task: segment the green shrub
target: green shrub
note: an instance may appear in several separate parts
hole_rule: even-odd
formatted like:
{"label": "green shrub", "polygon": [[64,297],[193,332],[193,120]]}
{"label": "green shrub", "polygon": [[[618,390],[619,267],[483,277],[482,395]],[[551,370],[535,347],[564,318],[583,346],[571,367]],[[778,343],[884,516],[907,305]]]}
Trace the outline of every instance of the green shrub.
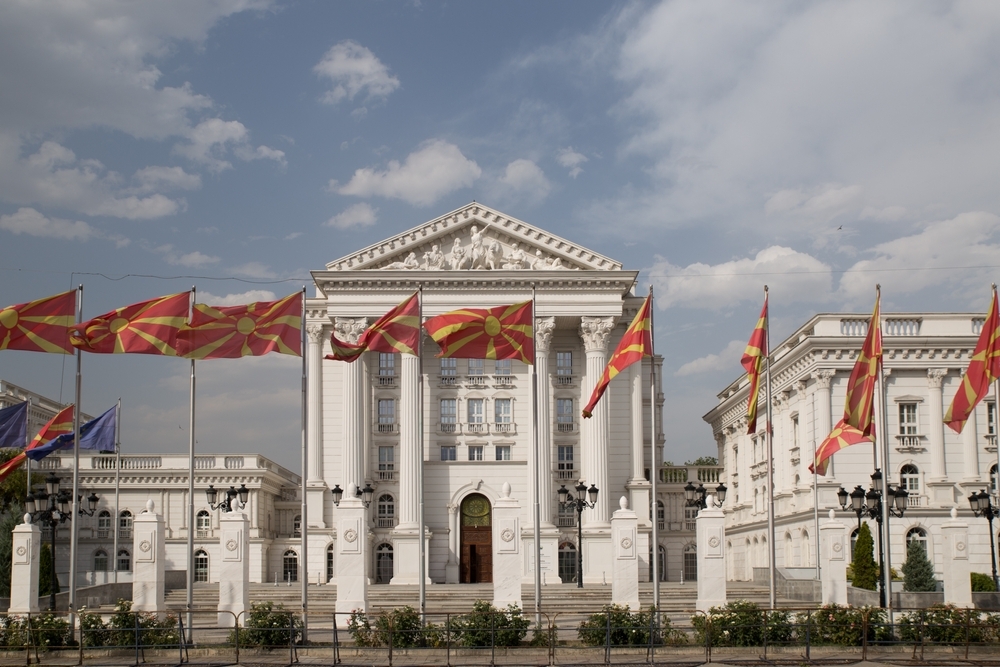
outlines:
{"label": "green shrub", "polygon": [[33,646],[44,648],[70,646],[74,644],[72,629],[65,618],[49,613],[44,613],[29,617],[7,616],[0,617],[0,633],[3,639],[3,645],[13,648],[19,648]]}
{"label": "green shrub", "polygon": [[104,646],[109,644],[109,632],[106,625],[99,614],[87,611],[84,606],[80,611],[80,622],[83,645],[86,647],[95,647]]}
{"label": "green shrub", "polygon": [[851,571],[852,575],[851,581],[854,587],[870,590],[876,590],[879,575],[877,566],[874,559],[874,545],[871,533],[867,523],[863,523],[859,531],[855,546]]}
{"label": "green shrub", "polygon": [[652,606],[646,611],[631,612],[628,606],[614,605],[606,605],[600,613],[594,614],[578,626],[578,636],[584,644],[591,646],[602,646],[609,642],[611,646],[646,645],[650,644],[650,630],[653,629],[653,643],[677,645],[687,643],[688,637],[683,631],[672,628],[670,619],[661,615],[659,628],[655,628],[655,610]]}
{"label": "green shrub", "polygon": [[885,624],[886,615],[883,610],[871,607],[852,607],[833,604],[823,606],[813,612],[800,613],[797,618],[799,640],[804,641],[808,631],[810,645],[862,646],[866,632],[864,622],[866,615],[868,619],[867,639],[869,642],[888,637],[888,628]]}
{"label": "green shrub", "polygon": [[[266,602],[252,603],[250,613],[245,616],[244,627],[239,630],[239,643],[243,646],[256,646],[264,648],[287,646],[299,637],[302,625],[301,621],[292,612],[284,610],[283,605]],[[230,644],[235,644],[237,629],[230,632],[228,640]]]}
{"label": "green shrub", "polygon": [[450,626],[452,636],[460,645],[468,647],[487,646],[518,646],[527,634],[530,620],[522,614],[518,606],[511,604],[505,610],[497,608],[487,601],[477,600],[473,607],[473,611],[452,621]]}
{"label": "green shrub", "polygon": [[986,574],[973,572],[975,573],[970,573],[972,590],[974,592],[996,592],[996,587],[992,576]]}
{"label": "green shrub", "polygon": [[925,546],[917,540],[911,540],[907,546],[907,558],[902,567],[904,578],[904,592],[934,592],[937,588],[937,583],[934,574],[934,568],[927,555]]}
{"label": "green shrub", "polygon": [[981,613],[973,609],[960,608],[953,605],[935,605],[927,609],[911,612],[901,616],[898,622],[900,637],[904,642],[926,642],[949,644],[963,644],[967,641],[974,642],[981,642],[988,639],[992,633],[981,625]]}
{"label": "green shrub", "polygon": [[442,643],[440,627],[433,624],[424,625],[418,612],[410,606],[405,606],[377,616],[373,625],[366,614],[357,610],[353,612],[348,623],[348,629],[356,645],[362,647],[382,647],[391,645],[396,648],[425,647],[437,646]]}
{"label": "green shrub", "polygon": [[[115,611],[105,626],[99,619],[89,621],[95,631],[92,639],[103,638],[105,646],[142,646],[166,646],[179,644],[180,640],[176,617],[168,614],[161,622],[155,613],[132,611],[132,600],[118,599]],[[107,632],[100,632],[103,628]]]}
{"label": "green shrub", "polygon": [[743,599],[727,603],[724,607],[712,607],[707,615],[700,614],[690,617],[695,631],[695,641],[701,644],[710,643],[711,646],[761,646],[765,644],[781,644],[791,642],[793,631],[788,611],[766,611],[761,609],[754,603]]}

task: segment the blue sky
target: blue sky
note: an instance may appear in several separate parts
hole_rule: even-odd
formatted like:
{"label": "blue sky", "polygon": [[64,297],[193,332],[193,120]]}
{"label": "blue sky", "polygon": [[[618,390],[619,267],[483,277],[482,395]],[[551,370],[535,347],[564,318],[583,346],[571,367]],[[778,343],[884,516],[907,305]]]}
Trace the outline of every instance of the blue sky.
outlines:
{"label": "blue sky", "polygon": [[[771,284],[772,340],[779,341],[817,311],[870,312],[875,282],[883,283],[884,311],[983,311],[1000,262],[1000,169],[1000,6],[995,3],[851,2],[272,2],[261,0],[142,2],[17,0],[0,4],[0,301],[11,305],[85,284],[85,317],[196,285],[204,300],[234,303],[285,295],[302,287],[309,270],[476,199],[643,271],[658,291],[657,350],[665,356],[667,457],[678,462],[715,450],[710,431],[700,418],[739,371],[739,356],[759,311],[762,284]],[[203,451],[259,451],[298,470],[298,360],[271,354],[266,358],[199,363],[199,448]],[[96,415],[123,396],[125,451],[186,451],[187,362],[171,358],[85,356],[83,409]],[[10,351],[0,354],[0,378],[72,401],[72,359]]]}

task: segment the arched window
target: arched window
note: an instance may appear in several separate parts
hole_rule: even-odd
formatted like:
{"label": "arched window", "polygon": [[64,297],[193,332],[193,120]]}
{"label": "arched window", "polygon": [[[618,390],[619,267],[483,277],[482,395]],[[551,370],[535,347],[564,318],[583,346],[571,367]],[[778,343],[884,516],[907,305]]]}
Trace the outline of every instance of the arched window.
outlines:
{"label": "arched window", "polygon": [[[107,552],[100,548],[94,555],[94,570],[100,572],[104,572],[108,570],[108,556]],[[110,520],[110,513],[109,518]]]}
{"label": "arched window", "polygon": [[790,532],[786,532],[784,535],[784,567],[792,567],[794,555],[793,542],[792,537]]}
{"label": "arched window", "polygon": [[[667,581],[666,564],[666,551],[664,546],[660,545],[658,549],[659,560],[658,565],[658,572],[660,581],[663,582]],[[653,571],[652,548],[649,549],[649,580],[653,582]]]}
{"label": "arched window", "polygon": [[811,552],[812,554],[811,548],[809,532],[803,529],[802,534],[801,555],[802,567],[812,567]]}
{"label": "arched window", "polygon": [[377,503],[377,527],[382,528],[391,528],[395,526],[395,507],[394,498],[389,494],[383,494],[379,496]]}
{"label": "arched window", "polygon": [[126,549],[119,549],[117,556],[117,561],[118,565],[117,567],[118,571],[131,571],[131,561],[130,552]]}
{"label": "arched window", "polygon": [[685,581],[697,581],[698,566],[696,546],[695,543],[688,543],[683,550],[683,568]]}
{"label": "arched window", "polygon": [[[111,536],[110,532],[112,527],[112,514],[107,510],[101,510],[98,515],[97,522],[98,539],[106,539]],[[105,552],[105,559],[107,558],[107,554]]]}
{"label": "arched window", "polygon": [[119,513],[119,524],[118,528],[119,532],[119,539],[132,539],[132,530],[133,518],[131,512],[127,510],[124,510]]}
{"label": "arched window", "polygon": [[919,471],[916,465],[908,464],[901,467],[900,472],[900,485],[912,496],[918,495],[920,491],[920,484]]}
{"label": "arched window", "polygon": [[326,571],[328,583],[334,580],[335,572],[335,553],[334,544],[332,543],[327,547],[326,554]]}
{"label": "arched window", "polygon": [[758,513],[760,511],[758,507],[759,507],[759,489],[754,489],[754,494],[753,509],[754,513]]}
{"label": "arched window", "polygon": [[998,468],[997,464],[993,464],[990,469],[990,492],[995,495],[997,492],[997,474]]}
{"label": "arched window", "polygon": [[927,532],[923,528],[915,527],[907,531],[906,536],[906,540],[907,552],[909,549],[910,542],[917,542],[924,550],[925,554],[929,555],[927,549]]}
{"label": "arched window", "polygon": [[383,543],[378,546],[376,550],[376,583],[382,583],[386,584],[390,582],[394,574],[393,555],[393,549],[391,544]]}
{"label": "arched window", "polygon": [[289,582],[293,582],[297,581],[298,575],[298,560],[296,552],[290,549],[284,552],[282,564],[283,566],[283,581]]}
{"label": "arched window", "polygon": [[204,510],[200,510],[196,517],[196,534],[198,538],[205,538],[210,537],[211,531],[211,517],[208,511]]}
{"label": "arched window", "polygon": [[293,525],[292,527],[293,537],[301,537],[301,515],[295,515],[293,519]]}
{"label": "arched window", "polygon": [[194,582],[209,582],[209,558],[207,552],[201,549],[200,549],[194,553]]}
{"label": "arched window", "polygon": [[656,517],[658,525],[658,530],[665,530],[665,509],[664,504],[661,500],[657,500],[656,505]]}
{"label": "arched window", "polygon": [[558,573],[563,583],[576,583],[577,579],[577,553],[575,545],[568,542],[564,542],[559,545],[558,558]]}

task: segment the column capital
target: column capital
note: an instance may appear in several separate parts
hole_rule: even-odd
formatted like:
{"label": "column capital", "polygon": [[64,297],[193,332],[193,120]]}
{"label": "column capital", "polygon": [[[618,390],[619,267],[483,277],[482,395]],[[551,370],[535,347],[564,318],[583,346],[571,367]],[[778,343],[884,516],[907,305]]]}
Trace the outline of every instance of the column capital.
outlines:
{"label": "column capital", "polygon": [[535,323],[535,340],[537,352],[548,352],[550,348],[555,324],[555,317],[547,317],[545,318],[536,318]]}
{"label": "column capital", "polygon": [[615,317],[582,317],[579,333],[584,342],[586,352],[606,352],[610,334],[615,324]]}
{"label": "column capital", "polygon": [[943,379],[948,373],[948,368],[932,368],[927,370],[928,384],[929,388],[941,389]]}
{"label": "column capital", "polygon": [[336,317],[334,325],[334,330],[339,339],[350,344],[356,344],[368,325],[368,318],[346,318]]}
{"label": "column capital", "polygon": [[819,369],[814,372],[812,377],[816,382],[819,388],[829,389],[830,387],[832,378],[836,375],[836,370],[832,369]]}
{"label": "column capital", "polygon": [[322,324],[314,323],[306,324],[306,332],[310,343],[315,344],[321,343],[324,337],[324,327]]}

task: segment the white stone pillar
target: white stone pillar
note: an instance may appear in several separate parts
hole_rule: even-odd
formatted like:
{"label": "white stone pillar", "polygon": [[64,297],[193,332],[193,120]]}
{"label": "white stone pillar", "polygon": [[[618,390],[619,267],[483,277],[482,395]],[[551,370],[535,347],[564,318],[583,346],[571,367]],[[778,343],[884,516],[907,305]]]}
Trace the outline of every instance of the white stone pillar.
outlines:
{"label": "white stone pillar", "polygon": [[932,368],[927,371],[929,395],[928,403],[929,407],[929,423],[928,440],[931,457],[931,478],[936,481],[943,481],[946,477],[946,469],[944,439],[942,381],[949,370],[941,368]]}
{"label": "white stone pillar", "polygon": [[[218,623],[220,627],[232,627],[237,620],[242,626],[246,621],[246,615],[250,610],[249,586],[250,576],[249,518],[241,511],[223,512],[219,521],[220,545]],[[307,576],[306,572],[299,576]]]}
{"label": "white stone pillar", "polygon": [[[597,505],[594,509],[584,513],[584,526],[610,526],[608,475],[609,441],[610,397],[606,394],[595,407],[591,418],[582,420],[581,438],[583,449],[584,478],[589,485],[596,485],[600,492]],[[615,317],[581,317],[580,333],[586,349],[586,377],[581,397],[584,401],[588,400],[604,371],[607,361],[607,351],[610,334],[614,327]]]}
{"label": "white stone pillar", "polygon": [[696,523],[696,533],[698,564],[697,598],[696,607],[699,611],[707,611],[712,607],[725,605],[727,600],[726,581],[724,511],[716,506],[716,496],[709,492],[706,496],[707,507],[699,511]]}
{"label": "white stone pillar", "polygon": [[[536,361],[534,370],[537,384],[537,399],[536,403],[538,431],[538,460],[540,467],[539,474],[539,502],[540,526],[550,528],[554,527],[551,514],[554,491],[552,481],[553,460],[552,451],[552,423],[550,409],[550,386],[549,359],[552,337],[555,326],[555,317],[536,318],[535,329]],[[529,525],[533,525],[535,499],[534,495],[535,457],[531,456],[528,462],[529,477],[527,481],[528,495]]]}
{"label": "white stone pillar", "polygon": [[[834,369],[820,369],[813,375],[816,382],[816,434],[815,447],[818,448],[832,430],[831,387],[831,382],[836,373]],[[835,477],[834,460],[830,458],[826,478],[829,482]]]}
{"label": "white stone pillar", "polygon": [[307,442],[309,470],[307,480],[312,483],[323,483],[322,456],[322,367],[323,351],[322,344],[325,339],[323,326],[318,324],[309,324],[306,329],[307,337],[307,395],[308,399]]}
{"label": "white stone pillar", "polygon": [[357,487],[353,482],[349,483],[338,508],[337,519],[338,538],[337,543],[337,580],[336,613],[349,613],[355,610],[368,612],[368,578],[366,574],[367,548],[367,511],[361,499],[356,497]]}
{"label": "white stone pillar", "polygon": [[952,507],[950,514],[950,520],[941,525],[944,545],[944,557],[941,561],[943,573],[944,603],[951,604],[961,607],[973,607],[971,583],[971,568],[969,556],[968,523],[958,521],[957,507]]}
{"label": "white stone pillar", "polygon": [[39,612],[39,584],[40,528],[31,522],[31,514],[25,514],[23,523],[16,526],[12,532],[12,554],[9,614],[26,614]]}
{"label": "white stone pillar", "polygon": [[820,533],[821,555],[820,553],[822,605],[834,604],[843,605],[848,604],[846,575],[847,561],[846,526],[835,519],[835,513],[832,508],[829,512],[829,520],[820,526]]}
{"label": "white stone pillar", "polygon": [[[360,358],[353,362],[344,364],[343,375],[343,414],[342,463],[339,480],[333,480],[345,489],[350,484],[355,484],[361,487],[365,482],[364,455],[365,430],[371,427],[364,421],[367,379],[364,365]],[[334,327],[338,339],[355,345],[367,326],[367,318],[336,318]]]}
{"label": "white stone pillar", "polygon": [[628,508],[627,498],[623,496],[619,500],[620,509],[613,513],[611,520],[612,544],[614,552],[614,562],[612,580],[612,603],[627,606],[634,610],[641,610],[638,593],[639,565],[637,514]]}
{"label": "white stone pillar", "polygon": [[510,497],[511,487],[507,481],[502,484],[501,498],[495,501],[492,512],[492,537],[494,546],[493,561],[493,585],[494,591],[493,604],[500,609],[512,604],[522,607],[521,593],[522,579],[521,575],[520,534],[519,520],[521,509],[518,501]]}
{"label": "white stone pillar", "polygon": [[145,510],[133,518],[133,565],[132,570],[133,578],[132,611],[163,612],[165,608],[165,563],[164,522],[163,517],[154,512],[154,501],[147,500]]}
{"label": "white stone pillar", "polygon": [[980,478],[979,454],[977,444],[978,432],[976,411],[972,410],[962,430],[964,473],[964,481],[979,482]]}
{"label": "white stone pillar", "polygon": [[422,454],[419,427],[419,360],[415,355],[401,354],[401,395],[399,409],[400,474],[398,511],[400,520],[398,528],[411,529],[417,528],[418,522],[419,487],[419,458]]}
{"label": "white stone pillar", "polygon": [[459,583],[459,546],[458,542],[459,534],[459,506],[455,504],[448,504],[449,532],[448,536],[449,542],[448,560],[446,566],[446,583]]}

